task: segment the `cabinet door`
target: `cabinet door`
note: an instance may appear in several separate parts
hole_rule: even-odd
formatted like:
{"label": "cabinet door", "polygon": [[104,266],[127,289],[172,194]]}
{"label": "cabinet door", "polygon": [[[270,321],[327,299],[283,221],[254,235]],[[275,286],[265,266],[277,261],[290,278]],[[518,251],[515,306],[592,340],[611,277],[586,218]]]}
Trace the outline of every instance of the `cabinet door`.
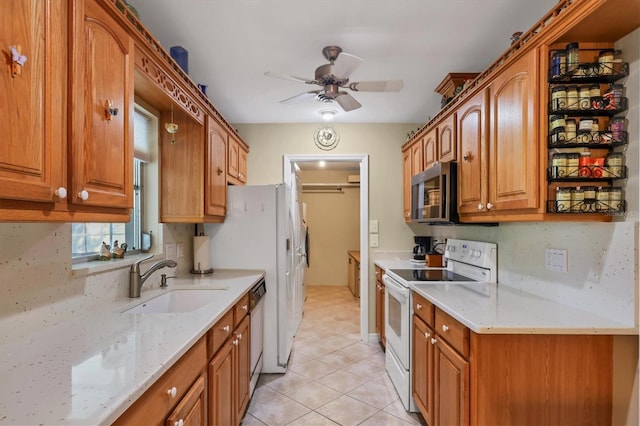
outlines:
{"label": "cabinet door", "polygon": [[434,421],[434,425],[469,425],[470,401],[469,385],[470,387],[469,363],[439,337],[434,346]]}
{"label": "cabinet door", "polygon": [[433,129],[427,133],[423,139],[423,168],[426,169],[432,166],[438,159],[438,151],[437,134],[437,130]]}
{"label": "cabinet door", "polygon": [[246,316],[234,332],[234,362],[236,385],[235,415],[238,422],[241,420],[248,404],[249,398],[250,370],[250,316]]}
{"label": "cabinet door", "polygon": [[[66,147],[65,126],[66,114],[66,40],[64,31],[67,9],[66,3],[58,0],[28,1],[2,0],[0,4],[0,42],[5,60],[0,75],[0,85],[2,89],[2,101],[0,105],[0,126],[3,130],[3,141],[0,145],[0,198],[51,202],[59,199],[53,194],[59,186],[64,186],[64,151]],[[16,65],[17,73],[13,75],[11,67],[9,46],[19,47],[19,53],[27,58],[23,66]]]}
{"label": "cabinet door", "polygon": [[132,164],[133,160],[133,112],[134,92],[133,87],[134,65],[133,58],[134,42],[125,30],[94,0],[76,0],[71,3],[73,8],[70,38],[71,42],[70,83],[70,179],[71,185],[70,202],[86,205],[131,208],[133,204]]}
{"label": "cabinet door", "polygon": [[238,160],[238,178],[241,183],[246,183],[247,179],[247,159],[248,151],[243,147],[239,145]]}
{"label": "cabinet door", "polygon": [[438,152],[439,150],[438,158],[440,162],[447,162],[456,161],[457,157],[456,148],[456,138],[455,134],[456,118],[456,114],[454,113],[450,115],[442,122],[438,126]]}
{"label": "cabinet door", "polygon": [[412,176],[420,173],[424,170],[423,157],[423,142],[417,142],[412,146],[411,151],[411,166]]}
{"label": "cabinet door", "polygon": [[205,378],[202,374],[192,386],[166,420],[166,426],[174,426],[181,423],[184,426],[202,426],[206,425],[205,410],[206,401],[205,396]]}
{"label": "cabinet door", "polygon": [[403,215],[406,222],[410,222],[411,204],[411,179],[412,175],[411,158],[411,151],[412,150],[408,149],[403,152]]}
{"label": "cabinet door", "polygon": [[208,117],[207,167],[207,179],[205,203],[206,214],[212,216],[225,216],[226,212],[226,166],[227,144],[227,135],[223,128],[211,117]]}
{"label": "cabinet door", "polygon": [[231,338],[222,346],[209,364],[208,375],[208,398],[209,402],[208,407],[209,411],[208,418],[209,425],[218,425],[223,426],[235,424],[234,405],[234,389],[233,346]]}
{"label": "cabinet door", "polygon": [[433,361],[434,346],[431,342],[431,338],[435,336],[433,330],[429,327],[418,317],[413,315],[413,335],[412,372],[413,396],[417,405],[425,419],[428,425],[432,425],[433,417]]}
{"label": "cabinet door", "polygon": [[233,136],[229,135],[228,144],[228,163],[227,172],[230,177],[234,179],[238,179],[239,168],[239,145],[237,141]]}
{"label": "cabinet door", "polygon": [[348,286],[353,296],[356,296],[355,289],[355,262],[353,258],[349,255],[348,258]]}
{"label": "cabinet door", "polygon": [[466,101],[459,109],[457,113],[457,131],[460,160],[458,167],[458,199],[459,213],[475,213],[483,210],[486,203],[487,183],[486,156],[483,152],[487,149],[485,141],[487,129],[486,92],[481,91]]}
{"label": "cabinet door", "polygon": [[495,78],[490,87],[491,103],[490,150],[490,174],[489,197],[487,207],[491,210],[505,210],[538,208],[539,202],[539,150],[536,104],[537,106],[537,50],[533,50]]}

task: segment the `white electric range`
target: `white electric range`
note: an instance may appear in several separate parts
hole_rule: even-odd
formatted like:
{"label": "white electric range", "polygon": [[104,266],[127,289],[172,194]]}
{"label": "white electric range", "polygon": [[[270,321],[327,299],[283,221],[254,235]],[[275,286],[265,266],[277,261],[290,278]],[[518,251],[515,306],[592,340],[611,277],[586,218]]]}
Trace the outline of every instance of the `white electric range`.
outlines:
{"label": "white electric range", "polygon": [[385,296],[385,322],[386,344],[385,366],[405,408],[410,411],[418,411],[411,395],[411,362],[412,344],[411,339],[412,301],[409,287],[411,283],[442,285],[462,285],[481,294],[489,294],[489,283],[497,283],[497,245],[493,243],[454,239],[448,239],[444,256],[446,260],[446,268],[427,268],[420,266],[410,269],[388,269],[382,277],[386,287]]}

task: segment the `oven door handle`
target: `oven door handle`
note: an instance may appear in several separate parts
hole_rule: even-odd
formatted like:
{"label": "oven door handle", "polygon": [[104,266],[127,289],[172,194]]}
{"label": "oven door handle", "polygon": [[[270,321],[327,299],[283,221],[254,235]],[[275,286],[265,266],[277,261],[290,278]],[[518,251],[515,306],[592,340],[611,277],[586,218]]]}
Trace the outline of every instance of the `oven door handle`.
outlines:
{"label": "oven door handle", "polygon": [[386,287],[386,290],[392,292],[395,296],[395,298],[404,302],[408,301],[409,296],[410,292],[409,288],[403,286],[394,279],[390,277],[386,274],[383,274],[383,281]]}

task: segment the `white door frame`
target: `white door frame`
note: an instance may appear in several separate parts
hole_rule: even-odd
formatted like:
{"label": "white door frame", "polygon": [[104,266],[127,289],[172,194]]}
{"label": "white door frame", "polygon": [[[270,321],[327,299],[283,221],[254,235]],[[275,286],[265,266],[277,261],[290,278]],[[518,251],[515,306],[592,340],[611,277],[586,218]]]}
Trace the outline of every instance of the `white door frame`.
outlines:
{"label": "white door frame", "polygon": [[369,336],[369,262],[368,239],[369,207],[368,173],[369,173],[368,158],[368,154],[336,155],[289,155],[285,154],[283,158],[283,172],[284,182],[291,186],[294,179],[292,172],[294,163],[311,162],[316,162],[322,160],[330,162],[358,162],[360,165],[360,256],[361,260],[360,277],[360,333],[362,341],[368,342]]}

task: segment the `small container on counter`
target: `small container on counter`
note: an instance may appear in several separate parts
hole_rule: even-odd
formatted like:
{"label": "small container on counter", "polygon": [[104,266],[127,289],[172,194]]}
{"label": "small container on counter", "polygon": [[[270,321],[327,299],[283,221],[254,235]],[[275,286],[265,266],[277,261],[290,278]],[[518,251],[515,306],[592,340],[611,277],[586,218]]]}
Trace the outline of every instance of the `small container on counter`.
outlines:
{"label": "small container on counter", "polygon": [[579,102],[578,85],[571,85],[566,87],[566,95],[567,99],[566,104],[566,109],[571,110],[575,110],[579,109]]}
{"label": "small container on counter", "polygon": [[569,212],[571,208],[571,192],[573,188],[569,187],[558,187],[556,190],[556,211],[561,213],[564,212]]}
{"label": "small container on counter", "polygon": [[571,195],[571,201],[570,212],[582,212],[584,208],[584,191],[581,187],[577,187],[572,189],[570,193]]}
{"label": "small container on counter", "polygon": [[567,108],[567,93],[566,86],[556,86],[552,88],[551,99],[551,110],[554,111],[563,110]]}

